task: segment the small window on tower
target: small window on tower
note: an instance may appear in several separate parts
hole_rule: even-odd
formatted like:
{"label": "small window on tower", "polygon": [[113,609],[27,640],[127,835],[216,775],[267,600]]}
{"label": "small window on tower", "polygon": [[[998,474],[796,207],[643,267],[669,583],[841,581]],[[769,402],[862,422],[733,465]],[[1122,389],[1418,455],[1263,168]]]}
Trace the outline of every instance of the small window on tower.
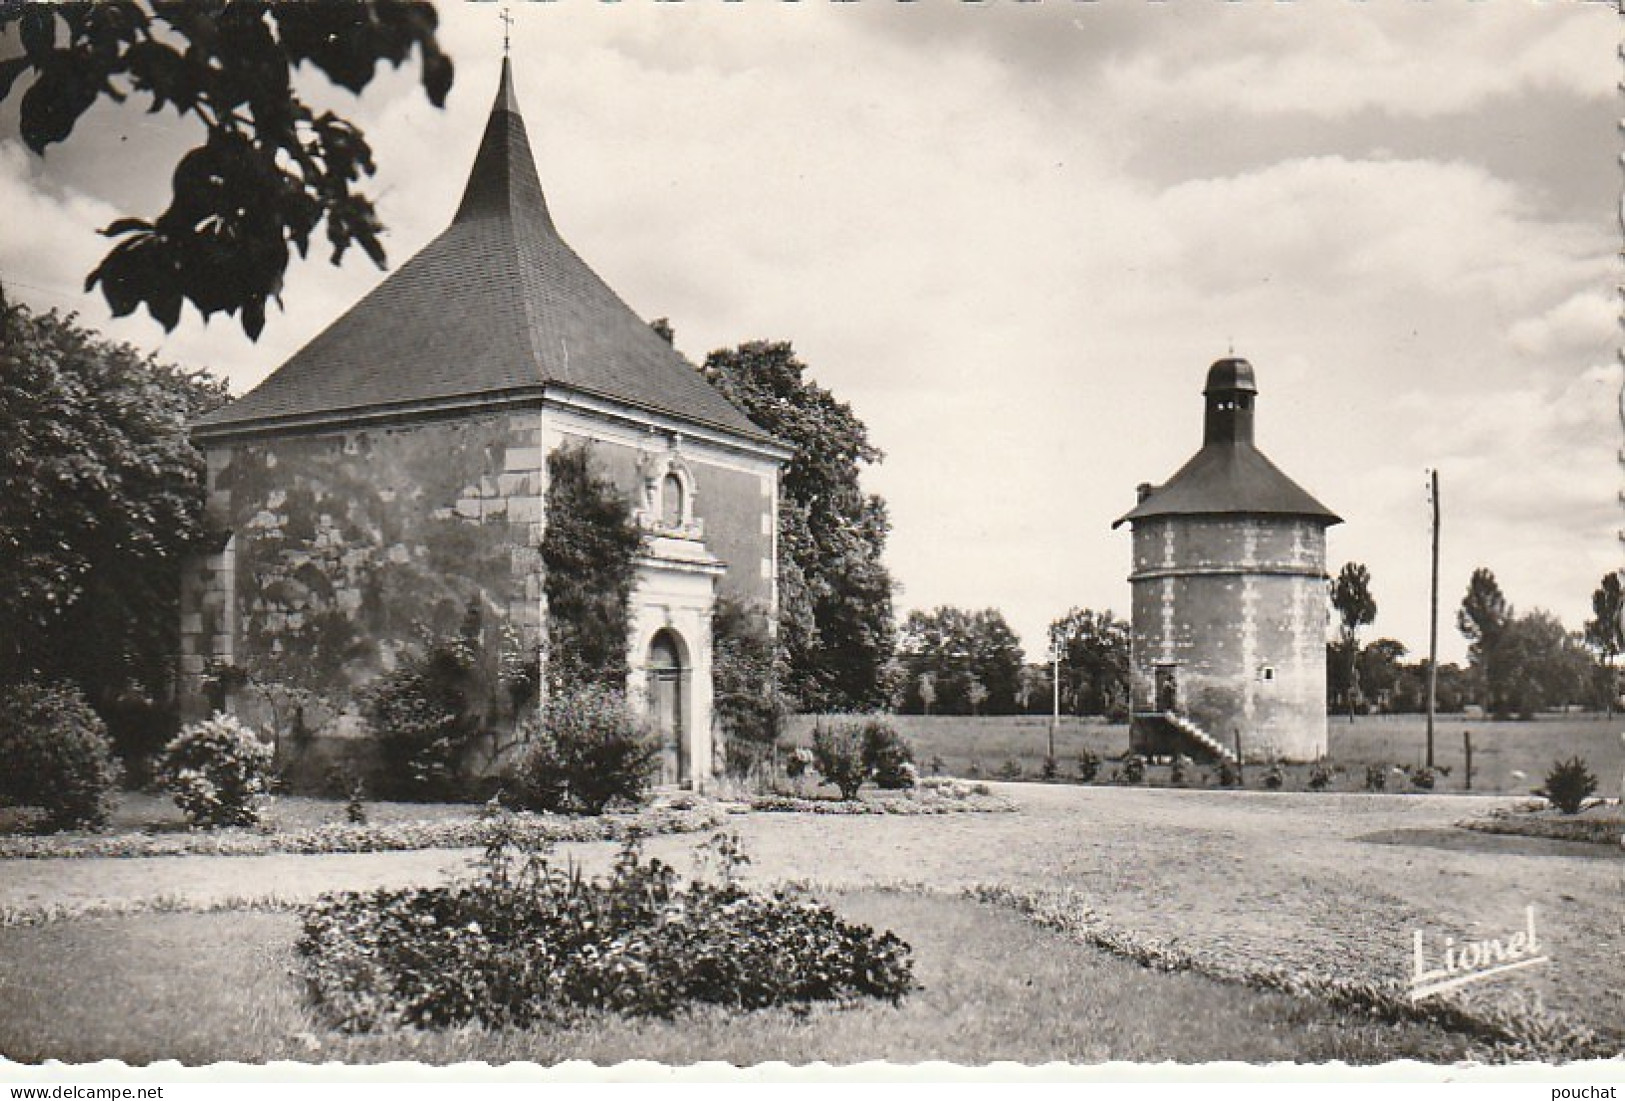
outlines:
{"label": "small window on tower", "polygon": [[674,473],[668,473],[664,479],[662,489],[662,523],[668,527],[677,527],[682,524],[684,515],[684,491],[681,479]]}
{"label": "small window on tower", "polygon": [[1266,682],[1272,682],[1275,678],[1275,670],[1273,666],[1265,665],[1260,667],[1259,674],[1259,680]]}

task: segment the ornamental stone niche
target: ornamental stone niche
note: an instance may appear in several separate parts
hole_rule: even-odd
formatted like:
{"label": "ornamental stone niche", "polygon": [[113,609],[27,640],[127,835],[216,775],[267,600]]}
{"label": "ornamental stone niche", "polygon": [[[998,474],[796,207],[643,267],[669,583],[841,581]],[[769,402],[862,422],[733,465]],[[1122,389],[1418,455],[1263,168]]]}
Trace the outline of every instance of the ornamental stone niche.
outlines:
{"label": "ornamental stone niche", "polygon": [[342,698],[392,666],[423,629],[450,636],[475,605],[491,630],[534,647],[547,630],[539,547],[546,523],[547,455],[560,446],[588,444],[593,467],[618,485],[648,536],[634,599],[629,692],[665,732],[664,780],[701,787],[713,773],[710,618],[714,601],[723,594],[775,620],[778,474],[791,452],[744,416],[606,286],[559,235],[547,207],[505,59],[500,85],[459,206],[448,228],[248,394],[192,426],[209,468],[208,522],[220,538],[185,574],[182,622],[182,702],[190,718],[206,710],[205,671],[211,662],[236,666],[250,675]]}
{"label": "ornamental stone niche", "polygon": [[1246,760],[1310,760],[1325,756],[1327,744],[1326,682],[1327,588],[1325,529],[1342,521],[1291,480],[1253,445],[1257,385],[1253,368],[1245,359],[1227,358],[1212,364],[1206,380],[1203,448],[1162,486],[1141,485],[1137,506],[1113,524],[1132,524],[1131,747],[1147,755],[1189,754],[1234,759],[1237,741]]}

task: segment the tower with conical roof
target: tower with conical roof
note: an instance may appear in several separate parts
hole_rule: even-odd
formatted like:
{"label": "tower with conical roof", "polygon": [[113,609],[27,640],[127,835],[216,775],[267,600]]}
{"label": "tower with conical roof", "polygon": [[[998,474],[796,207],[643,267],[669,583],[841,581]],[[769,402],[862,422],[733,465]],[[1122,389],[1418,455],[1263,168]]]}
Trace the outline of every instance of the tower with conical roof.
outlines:
{"label": "tower with conical roof", "polygon": [[1238,738],[1247,759],[1312,760],[1326,753],[1326,529],[1341,520],[1277,468],[1254,444],[1255,405],[1258,393],[1254,370],[1247,360],[1231,357],[1213,363],[1206,378],[1203,446],[1166,484],[1139,486],[1137,505],[1112,526],[1130,523],[1133,531],[1131,694],[1131,743],[1138,751],[1158,756],[1179,752],[1232,756]]}
{"label": "tower with conical roof", "polygon": [[188,567],[183,594],[181,680],[189,711],[201,710],[208,667],[233,666],[257,683],[286,683],[341,702],[398,662],[425,632],[449,636],[476,619],[495,647],[545,653],[548,625],[539,549],[547,527],[548,456],[567,445],[586,447],[595,470],[617,483],[647,534],[634,598],[629,687],[665,734],[664,779],[701,785],[712,772],[710,616],[720,594],[775,618],[778,471],[790,452],[751,422],[620,298],[562,238],[547,205],[505,57],[498,89],[462,195],[448,227],[249,393],[197,422],[192,431],[209,467],[208,523],[221,535],[213,553]]}

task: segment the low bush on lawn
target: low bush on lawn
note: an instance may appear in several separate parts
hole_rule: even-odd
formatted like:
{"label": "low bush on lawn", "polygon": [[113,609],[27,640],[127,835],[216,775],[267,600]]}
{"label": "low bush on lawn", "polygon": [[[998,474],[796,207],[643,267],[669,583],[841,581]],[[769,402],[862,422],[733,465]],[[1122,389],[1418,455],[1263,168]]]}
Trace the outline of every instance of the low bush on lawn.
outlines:
{"label": "low bush on lawn", "polygon": [[525,736],[529,743],[509,779],[513,800],[525,809],[550,812],[574,812],[598,816],[613,801],[639,803],[647,796],[660,745],[645,724],[633,714],[620,692],[593,685],[564,689],[550,696],[539,719]]}
{"label": "low bush on lawn", "polygon": [[234,717],[216,713],[212,718],[187,725],[166,748],[159,773],[191,825],[202,828],[251,827],[259,824],[264,796],[269,795],[273,766],[273,749]]}
{"label": "low bush on lawn", "polygon": [[103,723],[76,688],[66,685],[44,685],[24,682],[5,689],[0,706],[0,795],[45,810],[44,829],[102,828],[112,813],[121,772]]}
{"label": "low bush on lawn", "polygon": [[523,850],[500,835],[487,847],[482,879],[465,885],[328,895],[306,911],[298,949],[317,1008],[338,1027],[355,1032],[393,1026],[444,1028],[473,1023],[503,1028],[572,1020],[591,1010],[666,1018],[689,1006],[713,1004],[739,1010],[871,997],[897,1002],[913,988],[911,949],[894,935],[843,922],[830,908],[780,891],[764,894],[747,891],[733,877],[742,858],[735,840],[718,837],[708,847],[721,861],[719,881],[680,885],[672,868],[628,842],[609,877],[586,878],[579,870],[551,866],[544,849]]}
{"label": "low bush on lawn", "polygon": [[1543,787],[1533,793],[1545,797],[1564,814],[1573,815],[1578,814],[1584,804],[1597,790],[1598,781],[1582,758],[1575,756],[1568,760],[1555,762],[1546,775]]}
{"label": "low bush on lawn", "polygon": [[819,776],[839,790],[843,799],[855,799],[864,782],[873,781],[878,787],[894,790],[912,788],[918,779],[912,749],[898,734],[892,724],[883,719],[870,718],[837,722],[829,726],[820,724],[814,727],[811,764]]}

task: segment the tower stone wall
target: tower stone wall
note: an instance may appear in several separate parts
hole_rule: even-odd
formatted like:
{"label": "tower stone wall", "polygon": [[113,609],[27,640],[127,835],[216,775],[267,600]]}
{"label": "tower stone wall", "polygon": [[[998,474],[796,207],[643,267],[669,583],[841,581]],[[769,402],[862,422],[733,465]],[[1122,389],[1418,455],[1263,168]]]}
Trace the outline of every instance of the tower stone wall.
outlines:
{"label": "tower stone wall", "polygon": [[1137,524],[1133,535],[1131,691],[1135,713],[1160,712],[1159,678],[1165,695],[1171,684],[1175,712],[1186,716],[1222,744],[1233,747],[1239,734],[1245,758],[1305,760],[1324,756],[1327,742],[1325,634],[1326,628],[1325,532],[1320,524],[1303,518],[1244,517],[1165,517]]}

